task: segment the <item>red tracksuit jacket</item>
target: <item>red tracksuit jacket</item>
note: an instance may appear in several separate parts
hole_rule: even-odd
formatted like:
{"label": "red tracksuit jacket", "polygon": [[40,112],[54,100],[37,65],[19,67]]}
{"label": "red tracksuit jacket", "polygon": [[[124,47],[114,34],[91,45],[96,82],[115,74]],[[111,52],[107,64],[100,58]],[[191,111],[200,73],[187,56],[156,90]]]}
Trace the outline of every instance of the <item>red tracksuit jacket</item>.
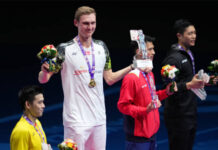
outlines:
{"label": "red tracksuit jacket", "polygon": [[[126,134],[134,136],[141,137],[149,138],[153,136],[158,131],[160,123],[159,113],[158,109],[153,110],[148,113],[146,112],[146,108],[148,104],[152,101],[151,95],[148,84],[142,73],[139,70],[135,69],[125,76],[123,80],[121,89],[120,93],[120,97],[118,103],[118,108],[120,112],[124,114],[124,129]],[[165,90],[160,90],[156,92],[159,98],[159,100],[162,100],[168,97],[167,93],[166,95],[166,90],[164,89]],[[149,75],[153,78],[153,82],[154,80],[154,76],[152,72]],[[148,74],[147,74],[147,78],[149,82],[150,82]]]}

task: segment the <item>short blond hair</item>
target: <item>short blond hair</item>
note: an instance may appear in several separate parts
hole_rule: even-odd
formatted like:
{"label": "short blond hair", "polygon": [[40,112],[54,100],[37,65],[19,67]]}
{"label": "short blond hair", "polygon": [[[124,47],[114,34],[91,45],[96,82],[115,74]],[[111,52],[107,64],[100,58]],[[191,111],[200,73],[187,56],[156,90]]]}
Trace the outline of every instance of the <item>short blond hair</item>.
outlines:
{"label": "short blond hair", "polygon": [[82,6],[78,8],[75,13],[74,20],[75,18],[78,22],[79,21],[81,16],[84,15],[86,15],[94,13],[96,16],[96,12],[95,9],[87,6]]}

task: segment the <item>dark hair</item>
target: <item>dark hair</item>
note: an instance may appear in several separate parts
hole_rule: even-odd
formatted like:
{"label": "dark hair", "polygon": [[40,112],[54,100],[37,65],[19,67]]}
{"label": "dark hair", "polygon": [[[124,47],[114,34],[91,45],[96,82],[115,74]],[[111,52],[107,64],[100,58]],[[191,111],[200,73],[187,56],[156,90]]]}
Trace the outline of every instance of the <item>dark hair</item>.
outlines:
{"label": "dark hair", "polygon": [[[135,41],[131,41],[130,46],[131,51],[135,53],[138,48],[138,43]],[[155,38],[147,35],[145,35],[144,40],[146,42],[152,42],[152,44],[155,40]]]}
{"label": "dark hair", "polygon": [[34,101],[36,95],[38,94],[42,94],[43,92],[42,88],[40,86],[34,85],[29,85],[31,86],[26,86],[21,89],[20,90],[18,93],[18,97],[19,103],[21,106],[22,110],[25,110],[25,102],[27,101],[31,103]]}
{"label": "dark hair", "polygon": [[192,24],[192,23],[185,19],[178,19],[180,20],[176,20],[174,24],[174,30],[175,34],[178,33],[183,34],[186,28],[194,24]]}

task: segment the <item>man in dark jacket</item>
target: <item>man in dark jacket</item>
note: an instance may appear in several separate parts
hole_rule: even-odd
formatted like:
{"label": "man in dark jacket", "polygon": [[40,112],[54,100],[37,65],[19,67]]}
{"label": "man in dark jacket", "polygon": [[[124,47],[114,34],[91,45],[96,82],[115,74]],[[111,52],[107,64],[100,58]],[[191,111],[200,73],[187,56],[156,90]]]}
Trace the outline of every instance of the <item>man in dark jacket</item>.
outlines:
{"label": "man in dark jacket", "polygon": [[192,150],[193,145],[197,126],[197,104],[196,95],[189,89],[194,88],[203,88],[204,84],[203,80],[199,80],[197,74],[195,74],[195,70],[194,57],[190,49],[190,47],[195,45],[196,35],[196,31],[194,25],[189,22],[190,21],[180,19],[176,21],[174,27],[178,39],[178,43],[172,45],[171,50],[166,57],[162,63],[162,65],[170,64],[168,65],[174,65],[178,68],[180,72],[176,78],[177,88],[178,86],[178,92],[171,96],[165,101],[164,114],[165,123],[168,131],[169,144],[170,150]]}

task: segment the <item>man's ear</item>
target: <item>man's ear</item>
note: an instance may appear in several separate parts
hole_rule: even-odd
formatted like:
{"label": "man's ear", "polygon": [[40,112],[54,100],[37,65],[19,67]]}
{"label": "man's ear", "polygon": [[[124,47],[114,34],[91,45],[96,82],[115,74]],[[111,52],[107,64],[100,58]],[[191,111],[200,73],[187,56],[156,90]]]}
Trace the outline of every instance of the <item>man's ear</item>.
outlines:
{"label": "man's ear", "polygon": [[78,22],[75,18],[74,20],[74,24],[77,28],[78,26]]}
{"label": "man's ear", "polygon": [[26,109],[30,109],[31,105],[29,102],[30,101],[25,101],[25,105]]}
{"label": "man's ear", "polygon": [[181,39],[182,35],[181,33],[177,33],[176,35],[179,40]]}

